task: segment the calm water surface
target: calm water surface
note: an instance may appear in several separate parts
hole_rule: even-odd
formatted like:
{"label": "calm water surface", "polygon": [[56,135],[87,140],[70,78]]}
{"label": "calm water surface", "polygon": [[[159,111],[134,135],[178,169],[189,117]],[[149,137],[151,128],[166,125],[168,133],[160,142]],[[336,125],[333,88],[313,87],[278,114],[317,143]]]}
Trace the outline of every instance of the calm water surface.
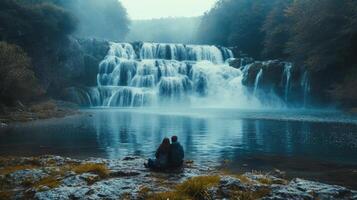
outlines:
{"label": "calm water surface", "polygon": [[214,161],[220,163],[228,159],[228,167],[234,171],[245,171],[253,169],[268,171],[276,168],[287,171],[289,176],[301,176],[345,185],[356,188],[357,172],[357,119],[337,112],[317,111],[249,111],[229,109],[186,109],[176,110],[136,109],[99,109],[83,110],[84,114],[65,118],[12,125],[5,129],[0,129],[0,156],[27,156],[49,154],[53,154],[78,158],[101,157],[113,159],[120,158],[130,155],[151,156],[163,138],[176,134],[186,150],[187,158],[202,163]]}

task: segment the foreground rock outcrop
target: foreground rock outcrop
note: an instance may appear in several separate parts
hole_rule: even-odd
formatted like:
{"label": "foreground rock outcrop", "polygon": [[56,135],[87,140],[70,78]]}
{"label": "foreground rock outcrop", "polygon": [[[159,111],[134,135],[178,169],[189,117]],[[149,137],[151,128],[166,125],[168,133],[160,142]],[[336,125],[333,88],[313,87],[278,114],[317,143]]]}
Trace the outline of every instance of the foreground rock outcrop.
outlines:
{"label": "foreground rock outcrop", "polygon": [[185,169],[176,171],[164,172],[151,172],[143,167],[144,159],[137,157],[127,157],[122,160],[95,159],[79,160],[54,156],[44,156],[33,158],[0,158],[0,199],[267,199],[357,199],[357,192],[343,187],[325,184],[301,179],[285,180],[275,176],[250,172],[245,174],[235,175],[223,172],[214,167],[204,167],[189,161],[185,163]]}

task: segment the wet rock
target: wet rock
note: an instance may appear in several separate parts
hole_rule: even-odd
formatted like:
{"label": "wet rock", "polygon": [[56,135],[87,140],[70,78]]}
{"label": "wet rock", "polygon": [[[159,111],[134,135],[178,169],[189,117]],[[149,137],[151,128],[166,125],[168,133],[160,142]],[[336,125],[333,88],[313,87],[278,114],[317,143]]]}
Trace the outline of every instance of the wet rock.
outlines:
{"label": "wet rock", "polygon": [[50,190],[50,187],[46,186],[40,186],[39,191],[46,191]]}
{"label": "wet rock", "polygon": [[5,123],[0,123],[0,128],[5,128],[9,126]]}
{"label": "wet rock", "polygon": [[351,197],[351,199],[357,199],[357,191],[353,191]]}
{"label": "wet rock", "polygon": [[246,185],[241,182],[240,179],[229,176],[223,176],[222,178],[221,176],[220,184],[219,184],[221,188],[232,189],[246,189]]}
{"label": "wet rock", "polygon": [[130,180],[126,179],[112,179],[108,180],[95,183],[91,188],[93,190],[91,195],[87,197],[90,199],[99,199],[103,198],[108,199],[118,199],[124,194],[130,192],[137,192],[139,188],[138,189],[138,184],[135,183]]}
{"label": "wet rock", "polygon": [[[19,170],[10,174],[0,176],[1,183],[6,183],[8,189],[19,191],[14,196],[15,199],[23,199],[30,196],[40,200],[55,199],[73,200],[74,199],[120,199],[125,197],[127,199],[139,199],[141,189],[144,188],[151,192],[161,192],[168,191],[176,185],[194,176],[206,176],[212,174],[221,174],[217,170],[194,163],[186,164],[185,168],[178,171],[154,172],[144,168],[142,164],[146,159],[139,158],[124,160],[113,160],[92,158],[85,160],[80,160],[51,156],[45,156],[37,158],[25,158],[11,159],[6,162],[2,162],[2,165],[10,164],[10,166],[21,163],[26,164],[31,163],[36,164],[36,169],[23,170]],[[263,191],[265,196],[263,199],[299,199],[303,200],[318,199],[322,200],[337,199],[356,199],[357,195],[357,191],[352,191],[340,186],[329,185],[301,179],[295,179],[289,182],[268,174],[267,175],[252,172],[237,176],[220,175],[220,181],[218,185],[207,189],[208,195],[214,199],[228,199],[237,194],[247,195],[252,194],[261,195]],[[73,165],[86,164],[89,163],[98,163],[106,166],[111,176],[102,177],[90,171],[81,173],[71,171],[67,167]],[[37,185],[36,187],[30,184],[26,186],[23,183],[29,180],[33,183],[48,177],[53,177],[58,181],[58,185],[42,183]],[[63,169],[69,170],[63,174]],[[214,166],[209,164],[205,164],[205,166]]]}
{"label": "wet rock", "polygon": [[137,159],[139,158],[134,157],[126,156],[128,157],[124,157],[123,160],[124,161],[128,161]]}
{"label": "wet rock", "polygon": [[219,185],[219,194],[223,197],[227,198],[230,197],[230,194],[232,190],[247,190],[248,188],[248,186],[242,183],[239,179],[229,176],[222,176]]}
{"label": "wet rock", "polygon": [[140,173],[135,171],[113,171],[115,172],[111,172],[110,175],[112,177],[125,177],[136,176],[140,175]]}
{"label": "wet rock", "polygon": [[96,175],[85,173],[87,174],[83,174],[76,176],[71,176],[67,178],[65,178],[62,182],[62,186],[67,187],[71,187],[86,186],[88,183],[88,178],[92,178],[93,177],[98,178],[98,176]]}
{"label": "wet rock", "polygon": [[242,175],[248,178],[257,184],[263,184],[267,185],[274,184],[285,184],[287,183],[284,179],[278,178],[274,176],[268,174],[264,174],[254,173],[249,172]]}
{"label": "wet rock", "polygon": [[27,183],[28,182],[34,182],[38,181],[47,176],[49,175],[45,173],[44,174],[43,170],[37,169],[27,169],[25,170],[20,170],[12,173],[7,176],[7,181],[14,185],[19,186]]}
{"label": "wet rock", "polygon": [[293,187],[280,185],[272,185],[272,192],[271,196],[262,199],[265,200],[312,200],[314,199],[313,196],[305,192]]}
{"label": "wet rock", "polygon": [[85,195],[88,191],[89,189],[85,187],[62,187],[54,189],[47,191],[35,193],[35,199],[41,200],[58,199],[64,200],[77,199],[84,199]]}
{"label": "wet rock", "polygon": [[246,66],[244,70],[243,69],[244,73],[243,84],[249,87],[254,87],[255,82],[257,75],[261,69],[262,71],[263,69],[263,75],[261,81],[261,85],[268,88],[277,88],[281,86],[281,83],[283,75],[285,63],[278,60],[271,60],[273,61],[260,62],[256,62]]}
{"label": "wet rock", "polygon": [[317,199],[324,200],[337,199],[344,200],[355,199],[355,191],[352,191],[340,186],[330,185],[312,181],[309,181],[297,178],[293,180],[287,185],[271,185],[272,191],[272,196],[264,198],[267,199],[295,199],[308,200]]}
{"label": "wet rock", "polygon": [[286,174],[287,173],[278,169],[274,169],[271,174],[271,175],[276,177],[281,178],[285,177]]}
{"label": "wet rock", "polygon": [[228,64],[232,67],[237,68],[235,69],[240,69],[241,67],[245,66],[254,62],[254,59],[249,57],[243,57],[239,58],[235,58],[231,59],[228,60]]}
{"label": "wet rock", "polygon": [[290,187],[295,188],[296,188],[307,193],[312,194],[316,197],[320,199],[350,199],[352,195],[352,191],[351,191],[346,188],[340,186],[324,184],[319,182],[309,181],[297,178],[297,179],[292,180],[289,185]]}
{"label": "wet rock", "polygon": [[69,161],[73,163],[78,163],[81,161],[77,161],[72,159],[59,156],[40,156],[38,160],[41,166],[47,166],[53,164],[51,165],[59,166],[63,165]]}

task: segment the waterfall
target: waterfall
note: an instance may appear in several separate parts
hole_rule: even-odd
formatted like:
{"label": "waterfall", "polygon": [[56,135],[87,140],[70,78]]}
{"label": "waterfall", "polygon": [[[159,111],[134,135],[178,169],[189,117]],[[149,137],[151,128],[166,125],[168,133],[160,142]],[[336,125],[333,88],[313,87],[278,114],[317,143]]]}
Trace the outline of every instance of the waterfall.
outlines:
{"label": "waterfall", "polygon": [[263,73],[263,69],[260,69],[260,70],[257,75],[255,80],[254,87],[253,95],[256,96],[257,96],[257,93],[260,81],[262,77]]}
{"label": "waterfall", "polygon": [[[77,93],[73,97],[79,104],[94,107],[134,107],[170,105],[211,106],[231,106],[244,108],[251,107],[260,107],[260,102],[255,98],[251,98],[251,94],[243,85],[243,72],[239,69],[234,68],[229,66],[227,60],[232,59],[233,55],[232,51],[228,48],[204,45],[165,44],[157,43],[143,43],[134,47],[131,43],[110,43],[110,48],[106,56],[99,65],[97,77],[97,86],[84,89],[77,89]],[[262,70],[257,78],[256,88],[258,86],[259,80],[262,75]]]}
{"label": "waterfall", "polygon": [[232,51],[228,49],[223,47],[220,49],[215,46],[203,45],[193,45],[173,44],[151,43],[144,43],[141,48],[139,55],[140,59],[159,59],[172,60],[183,61],[187,60],[194,61],[200,61],[207,60],[217,64],[223,63],[226,60],[233,57]]}
{"label": "waterfall", "polygon": [[306,108],[308,101],[308,97],[311,89],[310,87],[310,83],[308,73],[309,72],[305,71],[302,77],[301,82],[301,86],[303,94],[303,107]]}
{"label": "waterfall", "polygon": [[285,77],[284,95],[285,99],[284,97],[286,103],[288,102],[288,98],[290,87],[290,81],[291,75],[292,63],[286,63],[284,67],[283,77],[283,81]]}

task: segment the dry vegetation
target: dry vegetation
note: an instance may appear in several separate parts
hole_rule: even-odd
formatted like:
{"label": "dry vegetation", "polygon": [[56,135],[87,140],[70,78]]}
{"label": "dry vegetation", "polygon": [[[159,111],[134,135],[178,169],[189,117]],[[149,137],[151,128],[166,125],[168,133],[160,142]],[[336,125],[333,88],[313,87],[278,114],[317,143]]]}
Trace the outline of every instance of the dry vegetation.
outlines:
{"label": "dry vegetation", "polygon": [[[46,169],[48,176],[38,180],[27,179],[23,181],[21,185],[27,188],[35,188],[40,190],[45,187],[50,188],[55,188],[59,186],[64,176],[69,172],[74,172],[77,174],[90,173],[100,176],[98,177],[90,177],[86,180],[88,184],[92,184],[102,179],[108,178],[110,173],[109,169],[107,168],[105,164],[89,163],[82,163],[69,162],[64,164],[60,166],[57,165],[56,161],[50,159],[45,163],[40,163],[37,158],[32,158],[25,161],[21,163],[13,163],[12,158],[2,158],[0,161],[0,166],[7,166],[5,167],[0,167],[0,175],[7,175],[17,171],[26,170],[42,169]],[[7,184],[0,178],[0,200],[11,194],[7,190]]]}
{"label": "dry vegetation", "polygon": [[0,109],[0,122],[8,123],[15,122],[26,122],[40,119],[59,118],[71,115],[77,114],[78,112],[72,104],[68,103],[64,103],[64,105],[58,105],[58,102],[51,100],[48,100],[40,102],[32,103],[32,105],[24,105],[19,102],[17,106],[11,107],[4,107],[2,111]]}
{"label": "dry vegetation", "polygon": [[256,191],[242,191],[238,190],[236,191],[232,191],[230,199],[235,200],[254,200],[259,199],[268,195],[269,195],[270,191],[268,188],[264,188],[266,189],[260,189]]}
{"label": "dry vegetation", "polygon": [[208,191],[211,187],[217,186],[219,184],[220,178],[219,176],[198,176],[200,177],[195,177],[191,178],[180,184],[174,187],[173,191],[169,191],[158,193],[156,193],[150,194],[150,191],[146,188],[142,188],[142,189],[139,195],[144,199],[155,200],[168,200],[166,199],[175,200],[201,200],[210,199]]}
{"label": "dry vegetation", "polygon": [[87,164],[83,164],[76,166],[74,166],[72,170],[78,174],[87,173],[93,173],[98,175],[99,176],[104,179],[105,178],[109,177],[110,172],[107,167],[107,166],[103,164],[89,163],[85,163]]}
{"label": "dry vegetation", "polygon": [[[213,187],[218,186],[220,180],[220,176],[201,176],[197,177],[194,177],[174,187],[173,190],[159,193],[151,193],[150,189],[143,187],[139,193],[139,197],[142,199],[155,200],[168,200],[166,199],[175,200],[210,200],[211,198],[209,193],[209,189]],[[266,196],[271,192],[269,188],[264,188],[264,187],[254,191],[249,191],[238,189],[233,189],[229,191],[230,199],[235,200],[254,200],[259,199]],[[255,182],[250,179],[242,175],[236,175],[235,177],[242,181],[242,183],[247,184],[252,184]],[[272,183],[272,180],[266,179],[262,180],[262,182],[267,183]]]}
{"label": "dry vegetation", "polygon": [[21,170],[34,169],[38,167],[39,166],[29,165],[19,165],[17,166],[11,166],[3,168],[0,169],[0,175],[5,175],[10,174],[17,171]]}
{"label": "dry vegetation", "polygon": [[[206,176],[198,176],[189,178],[181,183],[175,184],[167,180],[167,177],[160,173],[151,175],[152,181],[156,188],[145,185],[142,186],[137,194],[138,199],[149,200],[211,200],[213,193],[219,197],[223,196],[235,200],[252,200],[261,198],[270,194],[270,184],[285,184],[284,180],[271,178],[269,175],[257,172],[252,173],[253,178],[246,174],[237,174],[231,173],[226,169],[221,171],[215,171],[214,175]],[[35,170],[40,169],[46,173],[44,177],[35,180],[30,178],[22,181],[21,186],[25,188],[32,188],[41,191],[59,187],[64,179],[69,173],[82,174],[90,173],[89,176],[82,176],[89,186],[101,180],[117,177],[108,168],[104,163],[83,162],[68,160],[60,162],[52,158],[47,159],[29,158],[16,163],[16,159],[8,158],[0,158],[0,175],[7,175],[16,171],[27,170]],[[13,188],[0,177],[0,200],[13,196]],[[233,177],[238,179],[247,187],[241,187],[233,185],[222,189],[220,183],[223,176]],[[122,195],[122,199],[132,199],[132,194]],[[33,198],[33,193],[23,193],[29,198]],[[256,183],[262,187],[255,188]]]}

